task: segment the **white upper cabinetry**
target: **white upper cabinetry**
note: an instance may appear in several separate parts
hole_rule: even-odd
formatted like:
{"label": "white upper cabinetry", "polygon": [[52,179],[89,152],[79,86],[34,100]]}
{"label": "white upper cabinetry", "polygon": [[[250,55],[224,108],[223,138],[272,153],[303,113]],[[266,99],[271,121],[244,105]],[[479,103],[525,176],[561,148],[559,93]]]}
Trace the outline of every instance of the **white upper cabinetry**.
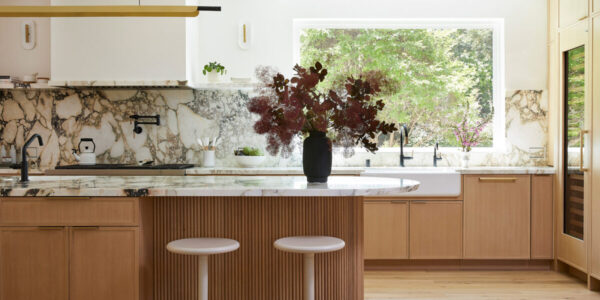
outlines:
{"label": "white upper cabinetry", "polygon": [[559,24],[561,28],[564,28],[586,18],[588,15],[588,0],[559,0]]}
{"label": "white upper cabinetry", "polygon": [[[186,49],[185,18],[150,18],[114,17],[112,18],[53,18],[51,22],[51,77],[53,81],[145,81],[186,80]],[[139,5],[138,0],[52,0],[52,5]],[[185,0],[141,0],[141,5],[185,5]]]}

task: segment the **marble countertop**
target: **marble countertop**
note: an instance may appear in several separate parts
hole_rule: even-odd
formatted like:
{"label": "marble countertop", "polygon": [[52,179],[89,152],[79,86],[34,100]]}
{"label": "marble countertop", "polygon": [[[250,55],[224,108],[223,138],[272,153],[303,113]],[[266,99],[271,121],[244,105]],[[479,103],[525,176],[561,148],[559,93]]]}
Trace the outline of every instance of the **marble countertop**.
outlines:
{"label": "marble countertop", "polygon": [[419,183],[413,180],[371,177],[330,177],[328,184],[307,184],[305,176],[128,176],[32,176],[29,183],[20,183],[17,177],[8,177],[0,178],[0,196],[91,196],[128,196],[132,197],[151,196],[377,196],[394,195],[413,191],[418,189]]}
{"label": "marble countertop", "polygon": [[[198,167],[185,170],[187,175],[303,175],[303,167],[270,167],[248,168],[226,167],[209,168]],[[364,170],[364,168],[354,167],[334,167],[332,170],[332,175],[360,175]]]}
{"label": "marble countertop", "polygon": [[[431,167],[372,167],[368,168],[362,167],[334,167],[332,170],[332,175],[359,175],[366,171],[375,173],[380,171],[388,173],[392,173],[396,172],[400,173],[417,171],[422,172],[439,172],[448,171],[457,172],[461,174],[554,174],[556,170],[552,167],[477,167],[463,168],[441,167],[437,168]],[[186,175],[303,175],[303,171],[301,167],[279,167],[243,168],[206,168],[199,167],[186,170]]]}

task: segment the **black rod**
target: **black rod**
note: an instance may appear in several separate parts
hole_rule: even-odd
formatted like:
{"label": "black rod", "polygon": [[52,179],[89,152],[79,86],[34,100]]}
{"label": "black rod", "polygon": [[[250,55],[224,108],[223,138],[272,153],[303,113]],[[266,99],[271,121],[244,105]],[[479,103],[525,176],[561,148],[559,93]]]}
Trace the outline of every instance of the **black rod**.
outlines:
{"label": "black rod", "polygon": [[221,7],[219,6],[198,6],[197,9],[199,11],[221,11]]}

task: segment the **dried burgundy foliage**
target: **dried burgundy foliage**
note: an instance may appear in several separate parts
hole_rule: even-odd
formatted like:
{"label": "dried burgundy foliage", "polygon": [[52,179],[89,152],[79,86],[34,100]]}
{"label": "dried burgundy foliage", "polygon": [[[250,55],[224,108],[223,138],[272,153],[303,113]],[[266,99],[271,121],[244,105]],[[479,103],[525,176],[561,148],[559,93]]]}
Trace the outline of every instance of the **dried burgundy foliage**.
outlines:
{"label": "dried burgundy foliage", "polygon": [[319,91],[316,86],[327,77],[327,72],[318,61],[313,67],[306,69],[297,65],[294,68],[295,74],[290,80],[269,68],[261,67],[257,68],[256,75],[263,85],[258,90],[258,95],[252,98],[248,106],[250,112],[258,114],[260,118],[253,127],[258,134],[267,134],[267,151],[273,155],[277,155],[281,151],[284,156],[289,155],[293,149],[292,142],[295,136],[301,134],[307,134],[313,131],[328,132],[334,143],[348,149],[360,144],[369,151],[374,152],[378,150],[377,145],[373,140],[379,133],[387,134],[396,130],[395,125],[377,120],[377,113],[385,107],[383,101],[371,99],[379,92],[379,84],[377,76],[366,76],[365,79],[348,77],[342,92],[329,91],[325,93]]}

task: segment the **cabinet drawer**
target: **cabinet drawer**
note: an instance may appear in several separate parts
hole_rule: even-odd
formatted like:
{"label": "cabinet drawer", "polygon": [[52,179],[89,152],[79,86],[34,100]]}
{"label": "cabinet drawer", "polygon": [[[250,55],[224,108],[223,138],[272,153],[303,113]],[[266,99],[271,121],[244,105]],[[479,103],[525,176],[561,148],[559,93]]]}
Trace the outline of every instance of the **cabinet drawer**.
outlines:
{"label": "cabinet drawer", "polygon": [[99,198],[77,197],[49,197],[39,198],[17,197],[4,197],[0,199],[0,225],[5,226],[123,226],[138,226],[138,209],[139,203],[137,198]]}

